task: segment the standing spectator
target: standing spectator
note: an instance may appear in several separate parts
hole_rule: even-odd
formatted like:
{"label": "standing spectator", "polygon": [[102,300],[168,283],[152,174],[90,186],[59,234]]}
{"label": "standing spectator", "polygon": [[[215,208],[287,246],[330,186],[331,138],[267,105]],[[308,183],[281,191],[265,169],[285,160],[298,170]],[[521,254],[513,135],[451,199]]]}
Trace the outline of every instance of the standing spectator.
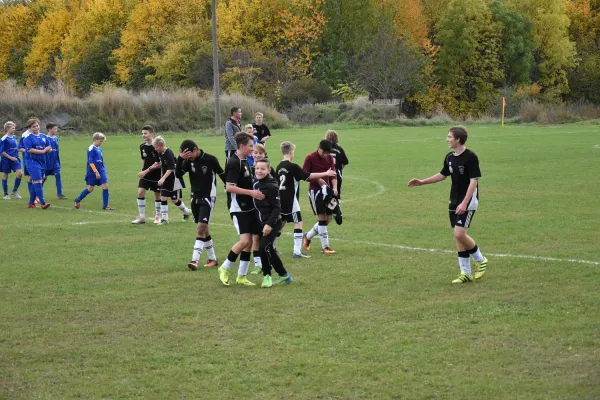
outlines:
{"label": "standing spectator", "polygon": [[242,131],[241,121],[242,115],[242,111],[240,107],[233,107],[231,110],[231,117],[226,121],[225,126],[225,146],[226,164],[230,157],[236,152],[237,148],[236,142],[234,138],[235,134]]}
{"label": "standing spectator", "polygon": [[263,122],[263,114],[258,111],[255,115],[255,121],[252,125],[254,129],[254,133],[257,138],[259,143],[264,144],[271,138],[271,134],[269,129]]}

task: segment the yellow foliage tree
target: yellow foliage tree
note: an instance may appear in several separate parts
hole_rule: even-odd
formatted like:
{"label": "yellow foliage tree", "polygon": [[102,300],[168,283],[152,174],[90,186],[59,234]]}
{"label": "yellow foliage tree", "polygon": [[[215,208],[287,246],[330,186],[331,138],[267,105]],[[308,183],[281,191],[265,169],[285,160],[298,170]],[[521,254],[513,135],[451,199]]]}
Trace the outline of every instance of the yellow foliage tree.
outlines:
{"label": "yellow foliage tree", "polygon": [[20,4],[18,5],[0,5],[0,27],[2,27],[2,33],[0,36],[0,80],[5,80],[11,78],[15,78],[23,72],[23,59],[26,54],[37,31],[37,17],[34,11],[30,7]]}

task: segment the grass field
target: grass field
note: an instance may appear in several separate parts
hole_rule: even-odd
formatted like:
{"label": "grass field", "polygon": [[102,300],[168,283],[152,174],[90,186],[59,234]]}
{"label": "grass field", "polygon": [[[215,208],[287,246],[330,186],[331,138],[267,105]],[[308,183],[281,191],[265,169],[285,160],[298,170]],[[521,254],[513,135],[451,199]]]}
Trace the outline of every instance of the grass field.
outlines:
{"label": "grass field", "polygon": [[[486,276],[473,284],[451,285],[459,271],[446,209],[450,181],[418,188],[405,187],[411,177],[425,178],[440,171],[447,150],[444,141],[448,127],[400,128],[339,128],[338,133],[351,162],[344,174],[344,225],[330,225],[331,245],[339,254],[323,257],[314,244],[309,260],[291,260],[292,235],[283,235],[278,248],[285,252],[284,263],[295,279],[293,285],[268,289],[220,286],[216,269],[190,272],[186,265],[191,256],[195,233],[194,223],[134,226],[129,223],[136,215],[136,174],[140,165],[137,137],[109,137],[103,146],[114,212],[101,212],[101,191],[93,192],[76,211],[71,201],[84,187],[85,152],[91,138],[64,138],[60,144],[67,201],[53,201],[50,210],[28,210],[24,199],[0,202],[0,398],[205,398],[270,398],[523,399],[600,399],[600,129],[593,125],[569,125],[553,127],[472,125],[467,146],[479,155],[483,177],[480,183],[480,208],[469,231],[490,261]],[[226,209],[225,194],[220,191],[211,229],[218,256],[222,261],[237,238]],[[275,160],[279,143],[289,139],[297,144],[297,163],[315,148],[325,129],[276,131],[268,149]],[[223,138],[173,134],[166,137],[168,145],[176,149],[183,138],[192,138],[223,161]],[[303,186],[301,202],[306,228],[314,224]],[[45,185],[46,199],[54,199],[53,180]]]}

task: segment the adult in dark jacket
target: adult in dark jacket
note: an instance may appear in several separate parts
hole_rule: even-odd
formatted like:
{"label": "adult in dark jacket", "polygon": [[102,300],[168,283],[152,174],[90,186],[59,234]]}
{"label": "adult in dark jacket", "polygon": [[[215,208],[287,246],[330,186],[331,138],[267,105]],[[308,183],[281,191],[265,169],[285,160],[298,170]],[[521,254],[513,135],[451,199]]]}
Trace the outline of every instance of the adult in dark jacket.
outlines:
{"label": "adult in dark jacket", "polygon": [[[261,287],[265,288],[284,283],[288,284],[292,282],[292,277],[286,270],[274,247],[274,241],[281,229],[282,223],[280,212],[281,210],[278,182],[270,176],[271,167],[270,163],[267,159],[263,159],[256,162],[255,168],[256,180],[253,185],[254,190],[258,190],[264,195],[264,199],[260,200],[254,199],[257,217],[261,224],[262,228],[260,236],[259,248],[262,262],[263,278]],[[280,277],[274,281],[271,279],[271,270],[273,267]]]}
{"label": "adult in dark jacket", "polygon": [[227,163],[229,157],[235,153],[237,149],[237,145],[234,137],[236,133],[241,132],[242,129],[241,124],[242,115],[242,111],[240,107],[234,107],[230,110],[231,112],[231,117],[226,121],[225,126],[225,151],[226,159],[225,163]]}

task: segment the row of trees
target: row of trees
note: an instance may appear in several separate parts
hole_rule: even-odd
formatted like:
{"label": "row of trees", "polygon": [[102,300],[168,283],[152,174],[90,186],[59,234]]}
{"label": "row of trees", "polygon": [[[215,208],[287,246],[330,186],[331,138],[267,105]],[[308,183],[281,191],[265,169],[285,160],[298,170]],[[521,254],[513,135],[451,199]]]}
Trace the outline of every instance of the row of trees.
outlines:
{"label": "row of trees", "polygon": [[[516,97],[536,97],[545,101],[584,100],[600,104],[600,0],[218,0],[217,8],[222,90],[256,96],[285,109],[296,103],[327,101],[334,95],[346,100],[366,93],[372,98],[398,98],[428,114],[440,106],[453,115],[478,115],[489,109],[497,100],[501,90],[514,92]],[[0,5],[0,79],[14,79],[26,86],[49,86],[58,81],[78,95],[85,95],[95,88],[108,83],[136,90],[159,86],[164,88],[189,87],[212,90],[211,0],[4,0]]]}

